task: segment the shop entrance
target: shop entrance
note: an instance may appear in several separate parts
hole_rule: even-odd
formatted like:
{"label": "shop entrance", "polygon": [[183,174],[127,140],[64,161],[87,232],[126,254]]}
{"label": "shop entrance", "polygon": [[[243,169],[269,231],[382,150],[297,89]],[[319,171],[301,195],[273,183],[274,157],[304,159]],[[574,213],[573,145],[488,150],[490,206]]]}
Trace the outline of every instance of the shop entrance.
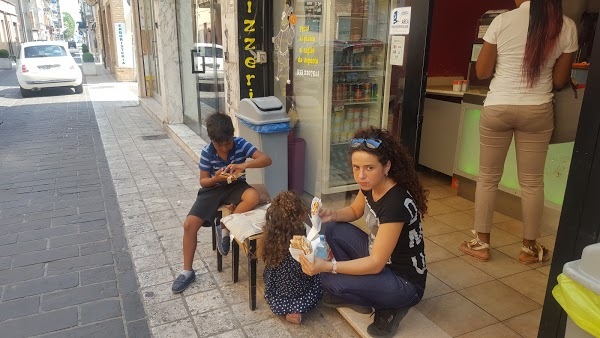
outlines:
{"label": "shop entrance", "polygon": [[[274,53],[275,75],[274,83],[275,95],[285,98],[291,111],[297,113],[298,121],[294,128],[295,136],[306,140],[305,162],[312,164],[305,167],[304,191],[314,196],[328,195],[357,190],[358,186],[353,179],[347,156],[349,142],[357,129],[373,126],[393,130],[414,151],[417,130],[409,127],[419,119],[420,106],[424,77],[424,65],[427,37],[429,1],[405,0],[337,0],[332,2],[318,1],[292,1],[283,6],[275,7]],[[399,26],[396,30],[390,32],[390,26]]]}
{"label": "shop entrance", "polygon": [[[461,0],[452,2],[435,1],[431,13],[431,28],[429,36],[427,76],[421,122],[414,123],[407,127],[420,131],[416,158],[423,178],[429,189],[429,217],[425,217],[423,228],[430,247],[438,246],[448,251],[461,255],[458,245],[475,237],[470,232],[474,225],[474,196],[479,167],[480,146],[479,123],[490,82],[478,80],[474,73],[474,67],[487,28],[498,13],[515,9],[515,2],[511,0]],[[560,311],[550,293],[568,253],[569,260],[579,258],[583,243],[588,244],[597,239],[596,224],[581,216],[582,199],[595,200],[583,192],[589,188],[582,184],[579,191],[569,190],[568,185],[573,185],[575,173],[587,169],[591,162],[575,162],[585,145],[586,154],[594,153],[589,142],[597,136],[584,138],[581,127],[576,141],[550,143],[544,169],[545,195],[541,234],[537,241],[551,251],[551,260],[532,266],[518,262],[523,234],[521,197],[514,146],[514,140],[508,152],[496,199],[491,236],[492,258],[483,264],[474,258],[462,255],[460,264],[469,269],[476,268],[479,275],[494,281],[481,289],[481,299],[467,297],[486,315],[487,300],[498,296],[502,291],[504,304],[533,301],[528,309],[515,310],[507,321],[504,314],[489,312],[496,320],[503,321],[506,336],[516,332],[524,336],[543,336],[555,336]],[[589,1],[587,6],[579,6],[587,1],[563,1],[563,12],[574,21],[578,28],[580,49],[576,52],[571,75],[578,83],[573,90],[569,85],[563,95],[569,94],[572,101],[567,104],[575,121],[579,120],[581,104],[595,99],[590,97],[591,89],[585,89],[598,15],[598,1]],[[455,258],[437,261],[428,253],[428,267],[431,273],[445,283],[453,282],[438,275],[441,266]],[[590,124],[584,122],[584,110],[579,124],[597,128],[597,118]],[[498,273],[501,268],[509,265],[515,270]],[[575,225],[580,219],[584,220],[578,234]],[[445,319],[449,322],[461,320],[459,316]],[[466,273],[462,268],[452,270],[456,274]],[[521,327],[518,322],[528,322],[528,328]],[[525,278],[529,286],[521,287]],[[545,318],[540,321],[543,306]],[[585,173],[580,180],[589,179]],[[451,287],[457,292],[461,287]],[[439,299],[451,299],[450,295]]]}
{"label": "shop entrance", "polygon": [[224,100],[225,96],[224,89],[224,57],[221,20],[221,0],[192,0],[191,8],[179,8],[179,30],[182,89],[184,101],[184,123],[205,140],[210,141],[206,132],[206,118],[214,113],[223,112],[225,107]]}

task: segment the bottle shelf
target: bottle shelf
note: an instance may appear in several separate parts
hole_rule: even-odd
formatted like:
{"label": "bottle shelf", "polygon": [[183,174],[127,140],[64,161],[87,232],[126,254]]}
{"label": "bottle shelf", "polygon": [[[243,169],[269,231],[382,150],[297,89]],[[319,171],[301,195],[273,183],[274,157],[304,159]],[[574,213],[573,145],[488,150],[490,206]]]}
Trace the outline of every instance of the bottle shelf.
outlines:
{"label": "bottle shelf", "polygon": [[379,102],[377,97],[374,99],[368,100],[358,100],[354,101],[340,100],[332,100],[335,106],[336,105],[341,105],[343,104],[344,106],[353,105],[372,104],[376,104]]}
{"label": "bottle shelf", "polygon": [[362,68],[334,68],[333,72],[334,71],[336,73],[343,73],[360,72],[379,71],[381,71],[381,68],[364,68],[360,67]]}
{"label": "bottle shelf", "polygon": [[344,142],[331,142],[331,146],[349,146],[350,141],[346,141]]}

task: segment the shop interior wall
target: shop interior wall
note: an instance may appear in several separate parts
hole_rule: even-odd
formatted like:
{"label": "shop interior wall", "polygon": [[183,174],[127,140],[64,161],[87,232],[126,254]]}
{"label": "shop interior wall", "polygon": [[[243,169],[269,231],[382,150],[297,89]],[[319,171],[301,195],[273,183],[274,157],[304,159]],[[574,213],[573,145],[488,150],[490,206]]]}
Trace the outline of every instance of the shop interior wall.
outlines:
{"label": "shop interior wall", "polygon": [[[547,287],[538,336],[542,338],[565,337],[565,330],[566,314],[554,298],[551,291],[557,284],[557,277],[562,271],[565,263],[581,258],[583,249],[588,245],[600,242],[600,220],[598,216],[598,205],[600,205],[600,155],[600,115],[597,108],[600,104],[600,96],[596,95],[600,90],[600,68],[597,67],[600,62],[600,24],[596,28],[595,37],[588,76],[578,126],[561,215]],[[571,332],[571,336],[575,338],[579,334]]]}
{"label": "shop interior wall", "polygon": [[433,5],[433,12],[429,54],[428,77],[462,76],[467,78],[468,64],[470,57],[472,44],[477,37],[477,30],[478,20],[487,10],[498,9],[507,9],[511,10],[515,8],[514,0],[434,0]]}

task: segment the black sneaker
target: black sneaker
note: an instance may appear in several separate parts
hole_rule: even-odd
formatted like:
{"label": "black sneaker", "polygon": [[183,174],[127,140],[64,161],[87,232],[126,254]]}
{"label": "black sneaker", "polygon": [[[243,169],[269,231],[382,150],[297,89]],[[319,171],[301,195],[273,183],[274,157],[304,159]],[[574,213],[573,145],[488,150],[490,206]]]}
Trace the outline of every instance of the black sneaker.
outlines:
{"label": "black sneaker", "polygon": [[368,326],[367,331],[371,336],[376,337],[390,337],[395,334],[400,322],[405,316],[408,312],[410,308],[402,308],[400,309],[376,310],[374,314],[375,318],[373,323]]}
{"label": "black sneaker", "polygon": [[341,298],[338,297],[329,292],[323,291],[323,295],[321,300],[324,305],[331,308],[346,307],[350,308],[355,311],[359,313],[366,314],[370,314],[374,311],[371,307],[363,306],[349,303]]}
{"label": "black sneaker", "polygon": [[225,256],[228,254],[230,247],[230,236],[224,236],[223,238],[221,225],[220,224],[216,226],[217,240],[217,247],[221,255]]}
{"label": "black sneaker", "polygon": [[195,282],[195,271],[192,270],[192,274],[187,277],[183,274],[180,274],[174,281],[172,285],[172,292],[176,294],[179,293],[183,292],[194,280]]}

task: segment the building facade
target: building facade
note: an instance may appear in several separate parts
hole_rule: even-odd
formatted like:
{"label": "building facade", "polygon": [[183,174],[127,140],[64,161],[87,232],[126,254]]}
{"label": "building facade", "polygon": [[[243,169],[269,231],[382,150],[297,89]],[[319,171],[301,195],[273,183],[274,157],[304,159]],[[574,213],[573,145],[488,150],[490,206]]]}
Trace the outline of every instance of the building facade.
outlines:
{"label": "building facade", "polygon": [[[132,81],[136,80],[135,71],[136,61],[134,57],[133,38],[134,33],[133,24],[132,6],[128,0],[89,0],[82,8],[86,21],[85,33],[92,52],[96,50],[105,67],[114,75],[117,81]],[[91,17],[93,22],[89,22]]]}
{"label": "building facade", "polygon": [[99,51],[98,37],[101,36],[96,33],[96,20],[95,7],[93,2],[88,3],[85,1],[80,1],[79,3],[82,14],[83,12],[82,22],[80,23],[79,32],[83,37],[83,41],[87,44],[91,53],[98,57],[99,55],[98,51]]}
{"label": "building facade", "polygon": [[161,107],[156,113],[158,119],[167,124],[184,124],[208,141],[204,122],[209,115],[219,112],[234,115],[240,100],[239,84],[238,21],[238,1],[208,0],[161,1],[153,0],[133,0],[135,33],[136,49],[136,58],[139,65],[137,72],[140,96],[151,98]]}
{"label": "building facade", "polygon": [[62,11],[60,5],[60,1],[56,0],[50,0],[51,17],[52,23],[52,40],[64,40],[64,36],[63,34],[65,29],[63,23]]}
{"label": "building facade", "polygon": [[10,55],[15,55],[20,45],[19,27],[19,23],[16,6],[12,3],[4,0],[0,0],[0,49],[4,49],[8,50]]}

